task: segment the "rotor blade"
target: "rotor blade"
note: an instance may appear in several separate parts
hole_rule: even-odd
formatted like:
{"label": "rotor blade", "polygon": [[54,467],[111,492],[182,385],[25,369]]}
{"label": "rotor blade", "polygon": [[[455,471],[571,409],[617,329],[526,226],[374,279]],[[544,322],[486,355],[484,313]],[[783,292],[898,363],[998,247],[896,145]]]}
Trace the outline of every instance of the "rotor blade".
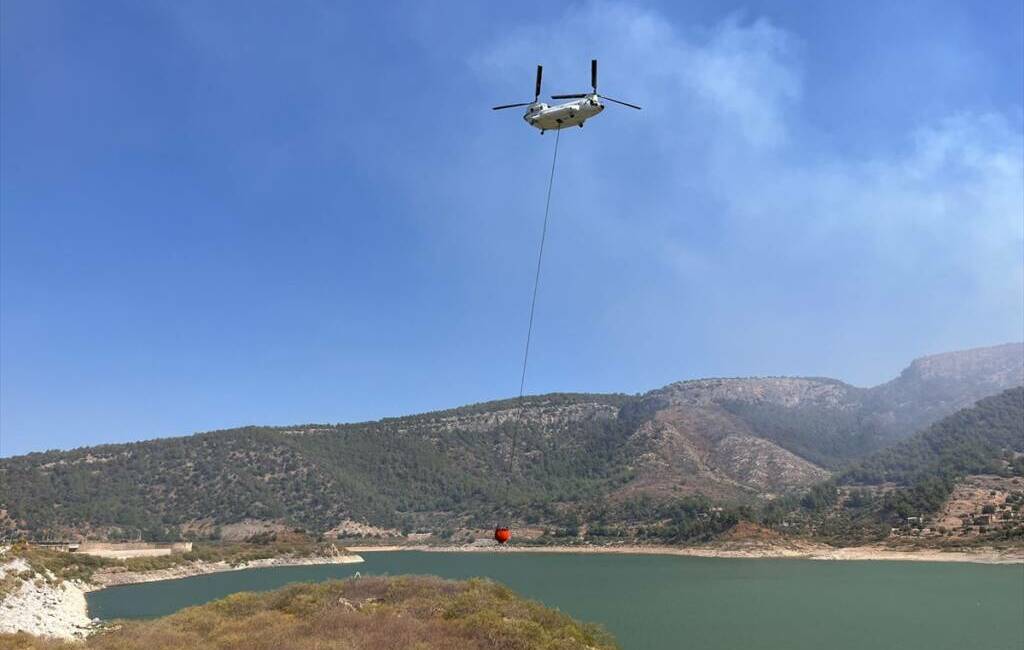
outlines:
{"label": "rotor blade", "polygon": [[550,97],[553,99],[564,99],[581,98],[589,96],[587,93],[578,93],[580,94],[575,94],[553,95]]}
{"label": "rotor blade", "polygon": [[508,108],[528,106],[534,103],[532,102],[527,102],[525,103],[519,103],[506,105],[496,106],[491,109],[493,110],[499,110]]}
{"label": "rotor blade", "polygon": [[616,103],[635,109],[642,110],[641,107],[630,103],[618,100],[602,95],[597,95],[603,99]]}
{"label": "rotor blade", "polygon": [[535,102],[539,97],[541,92],[542,74],[543,69],[542,65],[538,65],[537,67],[535,89]]}
{"label": "rotor blade", "polygon": [[592,85],[595,95],[597,91],[597,59],[592,59],[591,65],[591,69]]}

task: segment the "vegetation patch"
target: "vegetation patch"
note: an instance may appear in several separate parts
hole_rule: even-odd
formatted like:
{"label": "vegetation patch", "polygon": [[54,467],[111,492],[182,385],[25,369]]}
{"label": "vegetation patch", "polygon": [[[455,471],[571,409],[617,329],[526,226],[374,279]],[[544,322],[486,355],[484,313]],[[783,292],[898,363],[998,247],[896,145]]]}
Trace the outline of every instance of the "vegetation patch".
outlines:
{"label": "vegetation patch", "polygon": [[123,622],[80,643],[61,643],[23,635],[0,636],[0,649],[80,648],[106,650],[155,650],[184,648],[251,649],[298,649],[379,650],[395,648],[439,649],[576,650],[604,650],[618,647],[612,638],[598,626],[578,623],[566,615],[520,597],[506,587],[487,580],[449,581],[431,577],[401,577],[393,578],[360,578],[316,584],[293,585],[268,593],[241,593],[155,620]]}
{"label": "vegetation patch", "polygon": [[[817,485],[802,497],[799,510],[786,511],[784,501],[773,505],[775,522],[786,518],[790,524],[797,522],[820,538],[840,545],[898,537],[931,537],[933,543],[940,541],[973,545],[1024,538],[1024,521],[1016,504],[1018,499],[1024,500],[1024,487],[1016,488],[1024,478],[1024,387],[1018,387],[981,400],[972,407],[958,411],[904,441],[876,453],[857,463],[830,481]],[[986,475],[1009,482],[1005,490],[985,490],[994,498],[987,513],[981,503],[977,511],[963,511],[964,519],[955,525],[962,532],[955,536],[954,523],[936,521],[947,516],[934,517],[945,509],[958,485],[963,487],[966,477]]]}

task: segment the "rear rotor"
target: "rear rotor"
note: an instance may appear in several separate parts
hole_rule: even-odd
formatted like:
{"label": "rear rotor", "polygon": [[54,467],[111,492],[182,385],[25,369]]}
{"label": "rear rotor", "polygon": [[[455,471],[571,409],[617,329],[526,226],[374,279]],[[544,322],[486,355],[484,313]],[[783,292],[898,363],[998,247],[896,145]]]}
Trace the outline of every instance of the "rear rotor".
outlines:
{"label": "rear rotor", "polygon": [[588,93],[565,94],[559,95],[551,95],[552,99],[576,99],[594,96],[641,111],[641,107],[630,103],[599,94],[597,91],[597,60],[592,58],[591,65],[591,72],[592,92]]}

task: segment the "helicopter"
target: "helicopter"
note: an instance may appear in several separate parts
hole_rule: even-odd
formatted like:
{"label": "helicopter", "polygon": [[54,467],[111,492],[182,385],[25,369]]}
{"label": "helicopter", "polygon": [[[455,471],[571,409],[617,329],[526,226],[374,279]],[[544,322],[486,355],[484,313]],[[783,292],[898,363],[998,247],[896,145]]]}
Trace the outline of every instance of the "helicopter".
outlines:
{"label": "helicopter", "polygon": [[552,106],[539,101],[542,80],[543,66],[537,65],[534,100],[529,102],[495,106],[491,110],[500,110],[519,107],[528,107],[523,119],[532,126],[540,130],[542,134],[548,130],[557,130],[572,126],[583,127],[586,120],[597,115],[604,110],[605,106],[601,99],[629,107],[641,111],[639,106],[602,95],[597,92],[597,59],[591,59],[591,79],[592,91],[587,93],[552,95],[551,99],[573,99],[574,101],[558,104]]}

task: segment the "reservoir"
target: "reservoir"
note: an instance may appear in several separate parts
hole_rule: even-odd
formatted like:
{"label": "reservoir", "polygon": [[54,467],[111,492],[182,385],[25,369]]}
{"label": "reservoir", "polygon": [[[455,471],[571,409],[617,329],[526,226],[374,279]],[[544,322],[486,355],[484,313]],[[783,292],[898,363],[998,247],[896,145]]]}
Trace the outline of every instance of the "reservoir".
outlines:
{"label": "reservoir", "polygon": [[624,648],[663,650],[773,650],[950,649],[1021,650],[1024,646],[1024,565],[1002,565],[885,561],[827,561],[776,559],[726,559],[671,556],[592,554],[441,553],[411,552],[364,553],[364,564],[261,568],[112,588],[87,594],[91,616],[107,619],[159,616],[240,591],[274,589],[289,583],[349,577],[358,571],[365,575],[431,574],[449,578],[490,577],[529,597],[581,620],[599,623],[613,633]]}

